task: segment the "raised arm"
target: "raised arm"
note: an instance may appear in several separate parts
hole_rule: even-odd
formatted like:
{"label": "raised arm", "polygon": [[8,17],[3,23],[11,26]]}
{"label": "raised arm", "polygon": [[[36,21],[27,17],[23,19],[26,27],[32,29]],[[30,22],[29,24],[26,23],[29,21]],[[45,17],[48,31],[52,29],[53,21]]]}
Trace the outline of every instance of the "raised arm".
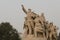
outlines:
{"label": "raised arm", "polygon": [[27,12],[23,5],[20,6],[22,6],[22,10],[27,14]]}

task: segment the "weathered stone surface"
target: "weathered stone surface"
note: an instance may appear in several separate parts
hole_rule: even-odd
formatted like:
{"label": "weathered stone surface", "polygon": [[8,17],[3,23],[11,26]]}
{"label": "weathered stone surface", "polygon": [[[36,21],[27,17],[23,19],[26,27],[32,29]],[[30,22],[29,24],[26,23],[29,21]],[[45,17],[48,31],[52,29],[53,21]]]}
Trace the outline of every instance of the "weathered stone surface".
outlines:
{"label": "weathered stone surface", "polygon": [[22,40],[56,40],[57,36],[57,31],[56,27],[53,23],[49,22],[45,19],[45,17],[43,13],[40,14],[42,15],[39,15],[31,11],[31,9],[28,9],[28,11],[25,9],[23,5],[22,4],[22,8],[25,13],[27,16],[25,17],[24,28],[25,30]]}
{"label": "weathered stone surface", "polygon": [[25,37],[21,40],[48,40],[46,38],[40,37],[34,37],[33,35],[29,35]]}

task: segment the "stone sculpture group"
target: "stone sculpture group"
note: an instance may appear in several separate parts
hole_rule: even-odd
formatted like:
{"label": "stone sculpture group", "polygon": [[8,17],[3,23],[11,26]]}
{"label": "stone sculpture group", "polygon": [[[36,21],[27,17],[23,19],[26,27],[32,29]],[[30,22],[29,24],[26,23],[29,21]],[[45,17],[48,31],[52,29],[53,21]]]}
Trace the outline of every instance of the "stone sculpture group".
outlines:
{"label": "stone sculpture group", "polygon": [[[24,30],[24,40],[34,40],[34,39],[31,38],[31,39],[28,38],[28,36],[31,37],[33,36],[34,38],[36,38],[35,40],[40,40],[40,38],[43,38],[43,40],[57,40],[57,29],[56,26],[53,24],[53,22],[49,22],[45,19],[44,13],[41,13],[41,15],[39,15],[31,11],[31,9],[28,9],[28,11],[27,12],[23,5],[22,5],[22,9],[24,12],[26,14],[25,21],[24,21],[24,27],[23,27],[25,30]],[[27,39],[25,39],[26,37]],[[37,39],[38,37],[39,39]],[[42,39],[41,40],[42,40]]]}

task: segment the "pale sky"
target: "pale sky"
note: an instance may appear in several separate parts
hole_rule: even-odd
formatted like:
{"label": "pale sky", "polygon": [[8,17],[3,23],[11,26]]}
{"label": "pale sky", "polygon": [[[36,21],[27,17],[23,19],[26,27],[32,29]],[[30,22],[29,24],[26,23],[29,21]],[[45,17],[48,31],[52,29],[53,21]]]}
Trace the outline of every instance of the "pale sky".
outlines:
{"label": "pale sky", "polygon": [[15,28],[20,32],[24,31],[23,30],[24,18],[26,16],[24,12],[23,12],[21,8],[21,4],[23,4],[24,5],[26,9],[31,8],[32,10],[33,11],[37,13],[37,14],[41,14],[43,12],[45,15],[46,19],[50,22],[52,22],[53,21],[56,26],[59,27],[59,30],[60,28],[59,25],[60,27],[60,17],[59,19],[60,15],[60,0],[0,0],[0,23],[3,22],[10,22],[11,26],[12,24],[14,28]]}

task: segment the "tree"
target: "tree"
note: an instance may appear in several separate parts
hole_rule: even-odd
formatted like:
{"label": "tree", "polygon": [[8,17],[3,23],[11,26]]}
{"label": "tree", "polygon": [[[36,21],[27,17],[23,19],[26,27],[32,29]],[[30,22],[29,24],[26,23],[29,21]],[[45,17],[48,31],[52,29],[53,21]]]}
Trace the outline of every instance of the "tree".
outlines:
{"label": "tree", "polygon": [[11,23],[6,22],[5,23],[1,23],[0,26],[0,40],[21,40],[19,37],[17,30],[12,27],[13,26],[9,24]]}

